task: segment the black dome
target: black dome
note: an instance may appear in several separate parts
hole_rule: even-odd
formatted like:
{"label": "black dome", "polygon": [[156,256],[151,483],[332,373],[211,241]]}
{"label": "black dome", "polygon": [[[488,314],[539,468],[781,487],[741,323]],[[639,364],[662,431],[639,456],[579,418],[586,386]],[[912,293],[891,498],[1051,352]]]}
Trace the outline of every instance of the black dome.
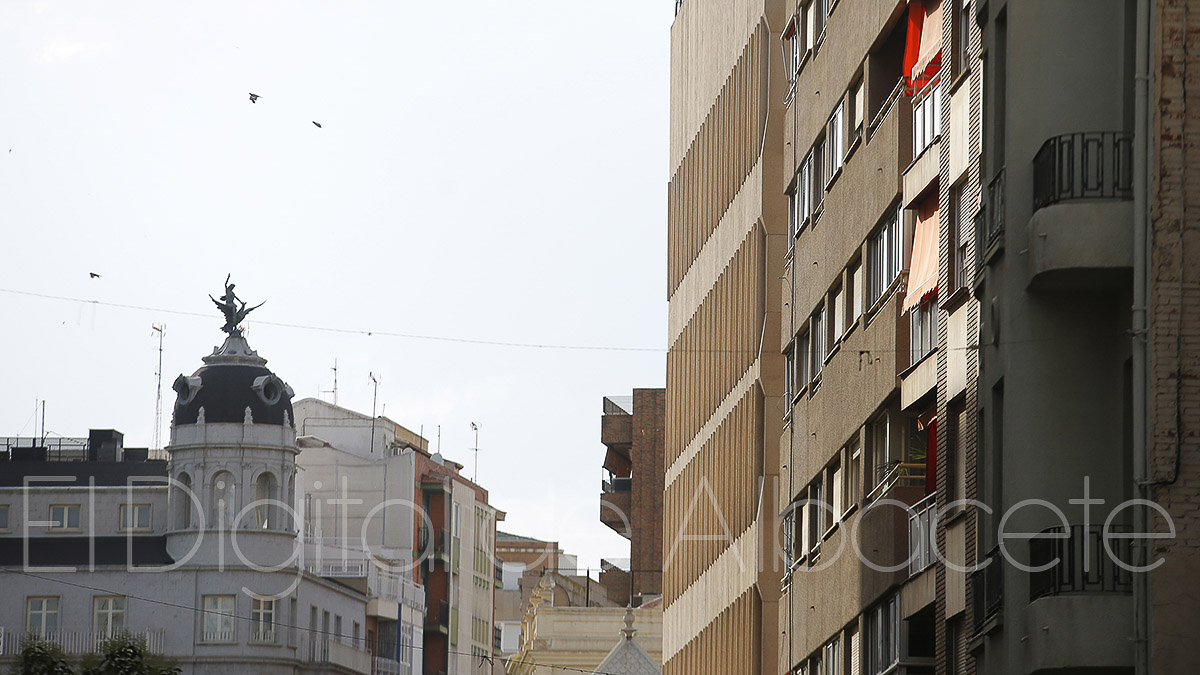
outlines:
{"label": "black dome", "polygon": [[[249,349],[239,335],[229,340],[211,356],[204,358],[206,364],[189,377],[181,374],[172,385],[177,395],[173,416],[173,426],[201,423],[245,423],[247,407],[253,423],[294,427],[294,415],[291,402],[293,392],[289,386],[265,367],[265,360]],[[203,409],[203,419],[199,418]]]}

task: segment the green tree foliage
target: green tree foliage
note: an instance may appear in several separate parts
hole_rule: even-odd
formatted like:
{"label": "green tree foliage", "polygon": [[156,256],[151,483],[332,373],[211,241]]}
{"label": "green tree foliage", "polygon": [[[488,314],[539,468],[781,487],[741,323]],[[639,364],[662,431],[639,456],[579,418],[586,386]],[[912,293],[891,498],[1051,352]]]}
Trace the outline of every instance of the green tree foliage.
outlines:
{"label": "green tree foliage", "polygon": [[13,666],[11,672],[15,675],[73,675],[73,671],[63,651],[58,645],[30,634],[22,640],[21,652]]}
{"label": "green tree foliage", "polygon": [[81,664],[81,675],[177,675],[182,671],[172,663],[160,656],[149,653],[145,639],[126,632],[122,632],[107,639],[101,644],[100,654],[92,654],[84,657]]}

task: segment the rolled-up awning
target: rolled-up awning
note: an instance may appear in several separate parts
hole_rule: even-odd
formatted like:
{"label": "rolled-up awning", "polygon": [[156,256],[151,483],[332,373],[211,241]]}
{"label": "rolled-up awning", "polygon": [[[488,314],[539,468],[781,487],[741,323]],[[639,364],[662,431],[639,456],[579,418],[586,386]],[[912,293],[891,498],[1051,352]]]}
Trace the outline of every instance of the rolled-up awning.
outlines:
{"label": "rolled-up awning", "polygon": [[938,248],[938,234],[939,226],[937,202],[937,194],[919,204],[910,262],[907,288],[902,310],[906,312],[919,304],[925,296],[937,289],[939,269]]}
{"label": "rolled-up awning", "polygon": [[936,77],[940,70],[942,58],[941,50],[942,34],[942,0],[911,0],[909,6],[906,41],[903,68],[910,94],[915,93]]}

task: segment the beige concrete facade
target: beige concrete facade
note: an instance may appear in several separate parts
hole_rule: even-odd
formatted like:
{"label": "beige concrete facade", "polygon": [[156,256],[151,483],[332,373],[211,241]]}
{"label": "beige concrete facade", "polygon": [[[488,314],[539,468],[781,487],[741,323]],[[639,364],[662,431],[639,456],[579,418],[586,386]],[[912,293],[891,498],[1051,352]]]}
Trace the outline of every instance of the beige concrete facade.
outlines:
{"label": "beige concrete facade", "polygon": [[776,660],[778,569],[769,541],[778,510],[773,503],[779,438],[764,431],[779,425],[782,360],[772,345],[778,341],[778,278],[781,274],[785,199],[773,189],[781,170],[783,74],[777,47],[784,3],[773,0],[688,0],[681,4],[671,31],[671,177],[668,200],[668,294],[669,304],[663,544],[663,656],[665,673],[764,673],[773,671]]}

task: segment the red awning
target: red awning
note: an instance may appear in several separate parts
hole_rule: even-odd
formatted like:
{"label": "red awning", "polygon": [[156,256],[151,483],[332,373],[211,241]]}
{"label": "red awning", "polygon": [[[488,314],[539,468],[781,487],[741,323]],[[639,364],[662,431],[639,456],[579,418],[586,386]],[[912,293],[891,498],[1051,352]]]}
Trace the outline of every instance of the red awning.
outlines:
{"label": "red awning", "polygon": [[937,75],[941,68],[942,16],[942,0],[911,0],[908,13],[906,41],[903,68],[910,94],[920,89]]}
{"label": "red awning", "polygon": [[902,310],[906,312],[919,304],[927,294],[936,290],[938,282],[939,267],[938,252],[938,234],[939,226],[936,194],[925,200],[919,206],[910,262],[907,289]]}

